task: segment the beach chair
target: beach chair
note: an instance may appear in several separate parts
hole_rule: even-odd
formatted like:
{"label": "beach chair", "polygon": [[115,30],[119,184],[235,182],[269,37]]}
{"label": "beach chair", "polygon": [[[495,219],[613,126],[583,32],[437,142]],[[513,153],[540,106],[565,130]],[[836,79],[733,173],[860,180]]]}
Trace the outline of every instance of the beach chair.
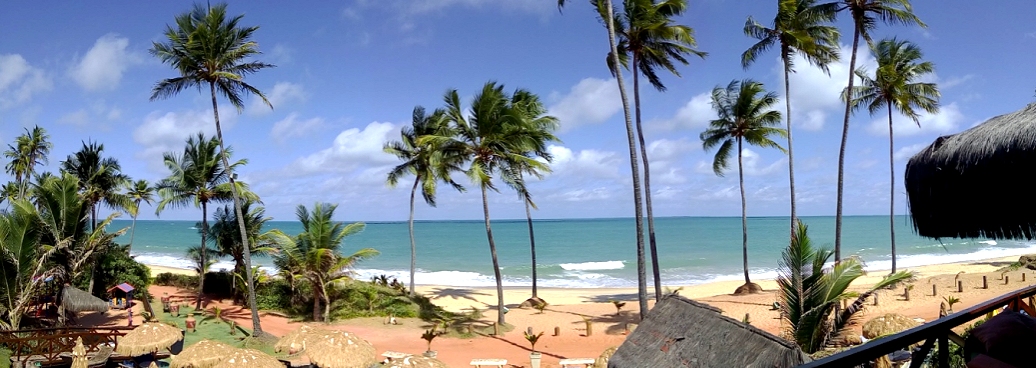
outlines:
{"label": "beach chair", "polygon": [[592,367],[596,360],[592,358],[569,358],[569,359],[561,359],[559,363],[562,368],[576,368],[574,367],[583,368],[587,368]]}
{"label": "beach chair", "polygon": [[471,359],[470,365],[477,368],[490,367],[496,367],[500,368],[504,367],[507,363],[507,359]]}

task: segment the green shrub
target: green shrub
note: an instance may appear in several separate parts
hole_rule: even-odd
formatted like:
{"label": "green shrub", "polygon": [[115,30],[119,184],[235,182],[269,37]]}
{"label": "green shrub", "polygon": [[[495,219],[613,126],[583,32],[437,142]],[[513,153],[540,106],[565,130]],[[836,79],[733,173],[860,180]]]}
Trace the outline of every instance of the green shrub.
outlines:
{"label": "green shrub", "polygon": [[154,282],[155,285],[164,286],[171,286],[186,289],[193,289],[197,287],[198,281],[198,276],[169,273],[160,273],[155,277]]}
{"label": "green shrub", "polygon": [[[149,267],[137,261],[128,254],[126,247],[114,245],[98,256],[98,267],[95,272],[93,295],[107,296],[107,289],[122,283],[128,283],[135,288],[137,293],[148,293],[147,289],[152,283]],[[85,272],[77,283],[85,290],[89,283],[89,272]],[[150,297],[150,293],[145,296]]]}

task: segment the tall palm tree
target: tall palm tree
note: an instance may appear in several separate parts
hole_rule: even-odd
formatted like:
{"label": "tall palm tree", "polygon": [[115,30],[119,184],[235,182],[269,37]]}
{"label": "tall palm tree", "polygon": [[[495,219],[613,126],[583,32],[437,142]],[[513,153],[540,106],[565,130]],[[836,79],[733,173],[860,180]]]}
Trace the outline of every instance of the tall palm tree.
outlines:
{"label": "tall palm tree", "polygon": [[[245,272],[244,256],[245,249],[237,227],[237,220],[232,206],[227,205],[216,209],[213,216],[213,223],[209,230],[211,234],[211,238],[215,243],[217,253],[221,256],[231,257],[235,264],[233,272],[243,280]],[[263,233],[262,229],[272,218],[266,216],[264,207],[253,201],[245,200],[241,208],[246,215],[245,220],[250,248],[247,252],[253,255],[265,255],[273,250],[274,242],[270,232]],[[242,300],[236,281],[232,286],[232,293],[235,301]]]}
{"label": "tall palm tree", "polygon": [[[642,193],[633,124],[627,91],[624,82],[624,78],[622,72],[614,72],[619,91],[623,110],[630,160],[635,214],[635,232],[638,274],[638,299],[641,318],[645,317],[648,311],[645,259],[644,255],[643,214]],[[616,41],[616,27],[612,0],[604,0],[595,3],[597,14],[601,15],[607,29],[610,51],[611,65],[620,65],[619,54]],[[565,4],[567,0],[558,0],[559,11]]]}
{"label": "tall palm tree", "polygon": [[[655,234],[650,181],[650,166],[642,126],[639,79],[641,72],[658,91],[663,92],[667,89],[657,75],[657,68],[662,68],[679,77],[674,61],[687,65],[686,56],[692,55],[704,58],[708,53],[695,50],[696,44],[693,34],[693,29],[685,25],[673,25],[673,18],[682,15],[687,9],[687,0],[663,0],[657,3],[653,0],[625,0],[623,11],[614,22],[618,39],[617,49],[621,60],[625,65],[627,58],[632,62],[627,66],[632,69],[635,118],[635,122],[642,163],[644,168],[644,196],[648,230],[649,249],[651,254],[653,278],[656,302],[661,299],[661,283]],[[617,72],[617,68],[612,64],[613,73]]]}
{"label": "tall palm tree", "polygon": [[36,166],[48,164],[48,156],[53,146],[49,135],[44,128],[35,125],[32,130],[25,128],[25,133],[17,137],[14,145],[8,145],[8,150],[4,152],[4,156],[10,160],[4,169],[15,178],[17,184],[17,192],[20,199],[25,197],[29,179],[34,175]]}
{"label": "tall palm tree", "polygon": [[780,112],[770,109],[778,100],[776,93],[766,91],[761,83],[748,79],[741,81],[733,80],[726,88],[716,87],[712,92],[712,105],[718,115],[718,119],[711,121],[709,128],[700,135],[705,151],[719,146],[713,161],[713,169],[716,175],[723,176],[728,164],[732,149],[737,149],[738,171],[741,199],[743,238],[743,260],[745,284],[737,288],[736,295],[761,292],[761,288],[749,279],[747,245],[748,241],[746,203],[744,184],[743,155],[743,141],[755,146],[785,150],[770,138],[775,135],[783,137],[787,134],[783,129],[775,127],[781,120]]}
{"label": "tall palm tree", "polygon": [[420,137],[431,135],[452,136],[454,133],[449,125],[443,110],[437,110],[430,115],[426,115],[424,107],[417,106],[413,109],[411,126],[402,128],[400,134],[401,140],[385,143],[384,151],[397,157],[403,162],[395,167],[388,173],[387,182],[393,188],[403,176],[413,174],[415,178],[410,192],[410,210],[408,222],[411,250],[409,296],[415,296],[416,245],[414,233],[414,208],[416,191],[419,185],[425,202],[432,207],[436,206],[436,188],[439,181],[449,184],[457,190],[462,192],[466,189],[451,178],[451,172],[461,171],[464,159],[463,155],[435,150],[427,144],[417,144]]}
{"label": "tall palm tree", "polygon": [[[206,246],[208,229],[207,212],[209,202],[230,202],[234,196],[231,189],[236,186],[237,192],[251,200],[258,200],[247,189],[247,185],[241,182],[230,183],[231,169],[222,164],[219,156],[229,156],[231,151],[223,151],[223,155],[219,153],[219,142],[215,137],[207,139],[201,133],[187,139],[185,148],[181,154],[170,152],[164,153],[164,163],[170,171],[170,176],[158,182],[156,186],[160,199],[155,209],[158,216],[167,206],[178,207],[186,207],[192,204],[202,210],[201,242],[199,252],[203,260],[207,257]],[[204,282],[204,272],[199,277],[199,291],[195,308],[201,308],[201,286]],[[246,164],[248,160],[240,160],[232,164],[233,168]]]}
{"label": "tall palm tree", "polygon": [[485,226],[493,264],[498,296],[498,323],[505,324],[502,281],[495,243],[491,228],[487,194],[489,190],[499,191],[493,180],[497,175],[506,185],[520,192],[526,191],[524,182],[519,172],[527,169],[543,170],[546,165],[523,154],[535,149],[537,138],[533,130],[523,125],[527,121],[513,117],[509,95],[503,91],[503,86],[489,81],[472,100],[470,111],[464,111],[457,90],[448,90],[444,97],[447,117],[457,131],[457,136],[427,136],[417,140],[419,144],[428,144],[444,152],[456,152],[466,157],[471,163],[465,174],[481,189]]}
{"label": "tall palm tree", "polygon": [[927,61],[921,62],[923,56],[919,47],[907,41],[899,41],[895,38],[880,40],[872,50],[879,66],[872,77],[862,70],[857,70],[856,76],[861,79],[861,85],[854,88],[848,99],[852,104],[854,110],[866,105],[871,115],[878,113],[885,107],[888,115],[889,139],[890,203],[891,272],[896,273],[896,258],[894,210],[895,181],[893,123],[892,114],[894,109],[912,120],[920,127],[918,109],[931,113],[938,112],[940,93],[935,83],[920,82],[919,80],[934,73],[934,63]]}
{"label": "tall palm tree", "polygon": [[127,187],[127,196],[134,204],[131,208],[131,213],[133,220],[130,240],[125,252],[130,253],[133,244],[135,233],[135,226],[137,218],[138,217],[141,203],[146,203],[150,205],[154,199],[155,188],[151,186],[147,180],[141,179],[131,183]]}
{"label": "tall palm tree", "polygon": [[[178,71],[179,76],[159,81],[152,90],[151,100],[170,97],[190,87],[201,88],[206,85],[210,92],[217,137],[222,152],[221,157],[224,167],[232,169],[226,149],[221,128],[216,96],[221,94],[240,111],[244,108],[242,95],[254,94],[272,109],[272,105],[261,91],[244,81],[244,77],[275,65],[253,60],[259,54],[258,43],[251,38],[259,26],[243,27],[238,24],[244,15],[227,18],[226,3],[204,8],[198,3],[192,11],[180,14],[175,19],[176,27],[168,26],[165,33],[166,43],[154,42],[149,52]],[[248,302],[253,324],[253,334],[258,336],[263,334],[256,304],[250,254],[245,253],[247,287],[249,292]],[[231,171],[228,178],[242,239],[247,242],[246,227],[241,206],[241,193],[237,192],[236,179]]]}
{"label": "tall palm tree", "polygon": [[[302,277],[310,282],[314,293],[313,320],[318,321],[330,322],[330,314],[331,302],[329,288],[335,283],[349,278],[351,268],[355,263],[379,255],[378,251],[371,248],[362,249],[350,255],[343,254],[341,249],[345,238],[362,231],[366,225],[358,222],[347,225],[333,220],[337,205],[326,203],[316,203],[311,211],[301,204],[297,207],[296,214],[303,227],[303,232],[294,237],[288,236],[279,230],[273,230],[272,234],[281,249],[275,255],[278,266],[292,269],[291,273]],[[321,302],[325,303],[321,314]]]}
{"label": "tall palm tree", "polygon": [[91,229],[96,228],[97,224],[97,208],[100,203],[114,210],[125,210],[132,207],[132,200],[126,195],[117,191],[129,182],[129,177],[121,172],[121,166],[115,157],[103,157],[104,145],[93,142],[88,143],[84,141],[80,150],[67,157],[65,161],[61,161],[61,170],[70,173],[79,179],[80,191],[86,202],[91,220]]}
{"label": "tall palm tree", "polygon": [[[860,37],[862,37],[870,44],[872,43],[870,32],[876,28],[878,19],[888,24],[901,24],[905,25],[916,24],[922,27],[927,27],[912,11],[912,7],[909,0],[842,0],[838,11],[848,11],[853,21],[854,33],[852,51],[849,67],[848,83],[846,90],[852,91],[854,85],[857,55]],[[834,254],[835,262],[841,261],[841,241],[842,219],[844,176],[844,162],[852,103],[847,98],[839,153],[838,166]]]}
{"label": "tall palm tree", "polygon": [[839,59],[838,40],[840,35],[837,29],[829,24],[835,20],[838,2],[817,4],[819,0],[778,0],[778,9],[771,28],[767,28],[749,17],[744,28],[744,34],[759,40],[742,54],[742,66],[747,69],[762,53],[775,45],[779,46],[783,67],[786,109],[785,114],[788,142],[787,146],[790,194],[790,234],[794,235],[797,221],[793,145],[792,134],[790,90],[790,74],[795,72],[792,57],[797,54],[829,75],[828,64]]}

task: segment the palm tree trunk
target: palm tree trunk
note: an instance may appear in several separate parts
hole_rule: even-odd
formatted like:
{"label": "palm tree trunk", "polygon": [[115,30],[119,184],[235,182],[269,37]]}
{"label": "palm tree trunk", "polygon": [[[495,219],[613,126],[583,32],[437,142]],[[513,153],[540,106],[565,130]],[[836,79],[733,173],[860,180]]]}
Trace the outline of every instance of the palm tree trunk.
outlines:
{"label": "palm tree trunk", "polygon": [[622,74],[619,65],[618,52],[615,39],[614,18],[612,0],[605,0],[608,11],[608,19],[604,22],[607,26],[612,62],[616,67],[614,73],[618,86],[623,107],[629,151],[634,199],[638,277],[638,298],[641,318],[645,318],[648,311],[646,277],[644,250],[643,225],[641,192],[636,145],[634,138],[634,130],[630,112],[630,108]]}
{"label": "palm tree trunk", "polygon": [[[95,259],[92,265],[89,278],[88,289],[90,293],[93,293],[94,291],[96,276],[96,271],[100,264],[100,260],[95,257]],[[96,206],[95,202],[90,204],[91,220],[91,231],[95,231],[96,227]]]}
{"label": "palm tree trunk", "polygon": [[498,313],[498,318],[497,323],[501,325],[505,324],[504,309],[504,301],[502,285],[502,279],[498,259],[496,248],[490,224],[489,210],[488,205],[487,194],[485,186],[481,186],[485,224],[492,259],[497,291],[498,301],[497,309]]}
{"label": "palm tree trunk", "polygon": [[244,259],[246,268],[245,272],[246,276],[246,286],[248,293],[248,305],[251,313],[253,328],[253,336],[258,336],[263,334],[259,317],[255,296],[255,288],[253,278],[250,248],[248,240],[247,233],[238,192],[236,185],[236,180],[229,163],[222,135],[215,90],[214,83],[210,81],[210,88],[211,100],[214,114],[217,137],[220,145],[222,162],[229,175],[229,181],[231,188],[235,211],[242,241]]}
{"label": "palm tree trunk", "polygon": [[746,198],[744,186],[743,164],[742,153],[742,139],[738,137],[738,168],[741,199],[743,238],[743,264],[745,281],[746,285],[751,283],[749,276],[748,265],[747,242],[748,242],[747,225],[747,213]]}
{"label": "palm tree trunk", "polygon": [[322,299],[322,291],[321,293],[322,286],[314,285],[314,289],[313,320],[315,322],[321,321],[321,312],[320,303]]}
{"label": "palm tree trunk", "polygon": [[328,294],[324,292],[324,309],[323,322],[326,323],[330,323],[330,306],[331,302]]}
{"label": "palm tree trunk", "polygon": [[202,306],[202,302],[204,282],[207,265],[206,244],[208,227],[207,222],[207,201],[201,201],[201,205],[203,210],[203,217],[202,221],[200,254],[199,275],[199,280],[198,291],[195,310],[201,310]]}
{"label": "palm tree trunk", "polygon": [[532,297],[534,298],[538,297],[537,276],[537,267],[535,243],[533,224],[531,216],[530,204],[526,199],[525,204],[530,240],[532,280]]}
{"label": "palm tree trunk", "polygon": [[790,72],[790,53],[787,46],[783,45],[782,56],[784,63],[784,78],[786,110],[786,121],[787,125],[786,129],[788,137],[788,149],[787,147],[789,161],[788,165],[789,169],[790,203],[790,226],[791,236],[795,236],[796,217],[796,198],[793,160],[793,150],[792,129],[791,114],[792,116],[790,97],[790,80],[789,76]]}
{"label": "palm tree trunk", "polygon": [[415,195],[420,179],[419,177],[415,177],[414,185],[413,185],[410,198],[410,211],[408,224],[411,248],[410,277],[410,289],[409,293],[410,297],[415,297],[415,291],[416,253],[416,246],[414,232]]}
{"label": "palm tree trunk", "polygon": [[841,243],[842,221],[843,198],[844,178],[844,163],[849,125],[849,121],[851,109],[851,93],[854,83],[854,74],[857,57],[857,51],[860,35],[860,24],[855,24],[853,46],[850,62],[849,79],[847,88],[848,94],[846,100],[846,105],[839,153],[837,187],[835,235],[835,263],[840,262],[841,258]]}
{"label": "palm tree trunk", "polygon": [[661,285],[653,217],[650,183],[650,171],[648,158],[641,120],[641,115],[639,85],[638,60],[638,55],[635,51],[632,55],[632,65],[634,92],[635,115],[637,135],[641,153],[641,157],[644,167],[644,195],[646,214],[648,225],[649,248],[651,257],[654,289],[656,302],[660,301],[661,297]]}
{"label": "palm tree trunk", "polygon": [[895,273],[897,271],[896,262],[895,227],[894,214],[894,200],[895,188],[894,153],[893,129],[892,114],[892,105],[891,101],[888,101],[889,131],[889,145],[890,179],[890,218],[891,256],[891,273]]}
{"label": "palm tree trunk", "polygon": [[139,214],[139,206],[140,202],[139,199],[136,203],[137,210],[133,217],[133,221],[131,227],[131,237],[129,243],[127,247],[127,254],[130,254],[131,252],[132,247],[135,235],[135,227],[137,218]]}

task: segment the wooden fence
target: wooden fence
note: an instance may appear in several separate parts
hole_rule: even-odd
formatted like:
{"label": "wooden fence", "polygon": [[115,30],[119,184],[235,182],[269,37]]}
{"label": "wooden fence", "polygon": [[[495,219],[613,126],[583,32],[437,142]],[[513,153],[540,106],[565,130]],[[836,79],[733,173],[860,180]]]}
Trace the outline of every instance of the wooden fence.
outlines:
{"label": "wooden fence", "polygon": [[61,354],[71,352],[76,343],[77,338],[82,338],[84,346],[89,354],[98,351],[102,345],[109,344],[117,346],[119,338],[134,328],[121,327],[98,327],[94,328],[76,327],[53,328],[7,331],[0,331],[0,345],[12,350],[11,362],[39,362],[43,365],[62,361]]}

